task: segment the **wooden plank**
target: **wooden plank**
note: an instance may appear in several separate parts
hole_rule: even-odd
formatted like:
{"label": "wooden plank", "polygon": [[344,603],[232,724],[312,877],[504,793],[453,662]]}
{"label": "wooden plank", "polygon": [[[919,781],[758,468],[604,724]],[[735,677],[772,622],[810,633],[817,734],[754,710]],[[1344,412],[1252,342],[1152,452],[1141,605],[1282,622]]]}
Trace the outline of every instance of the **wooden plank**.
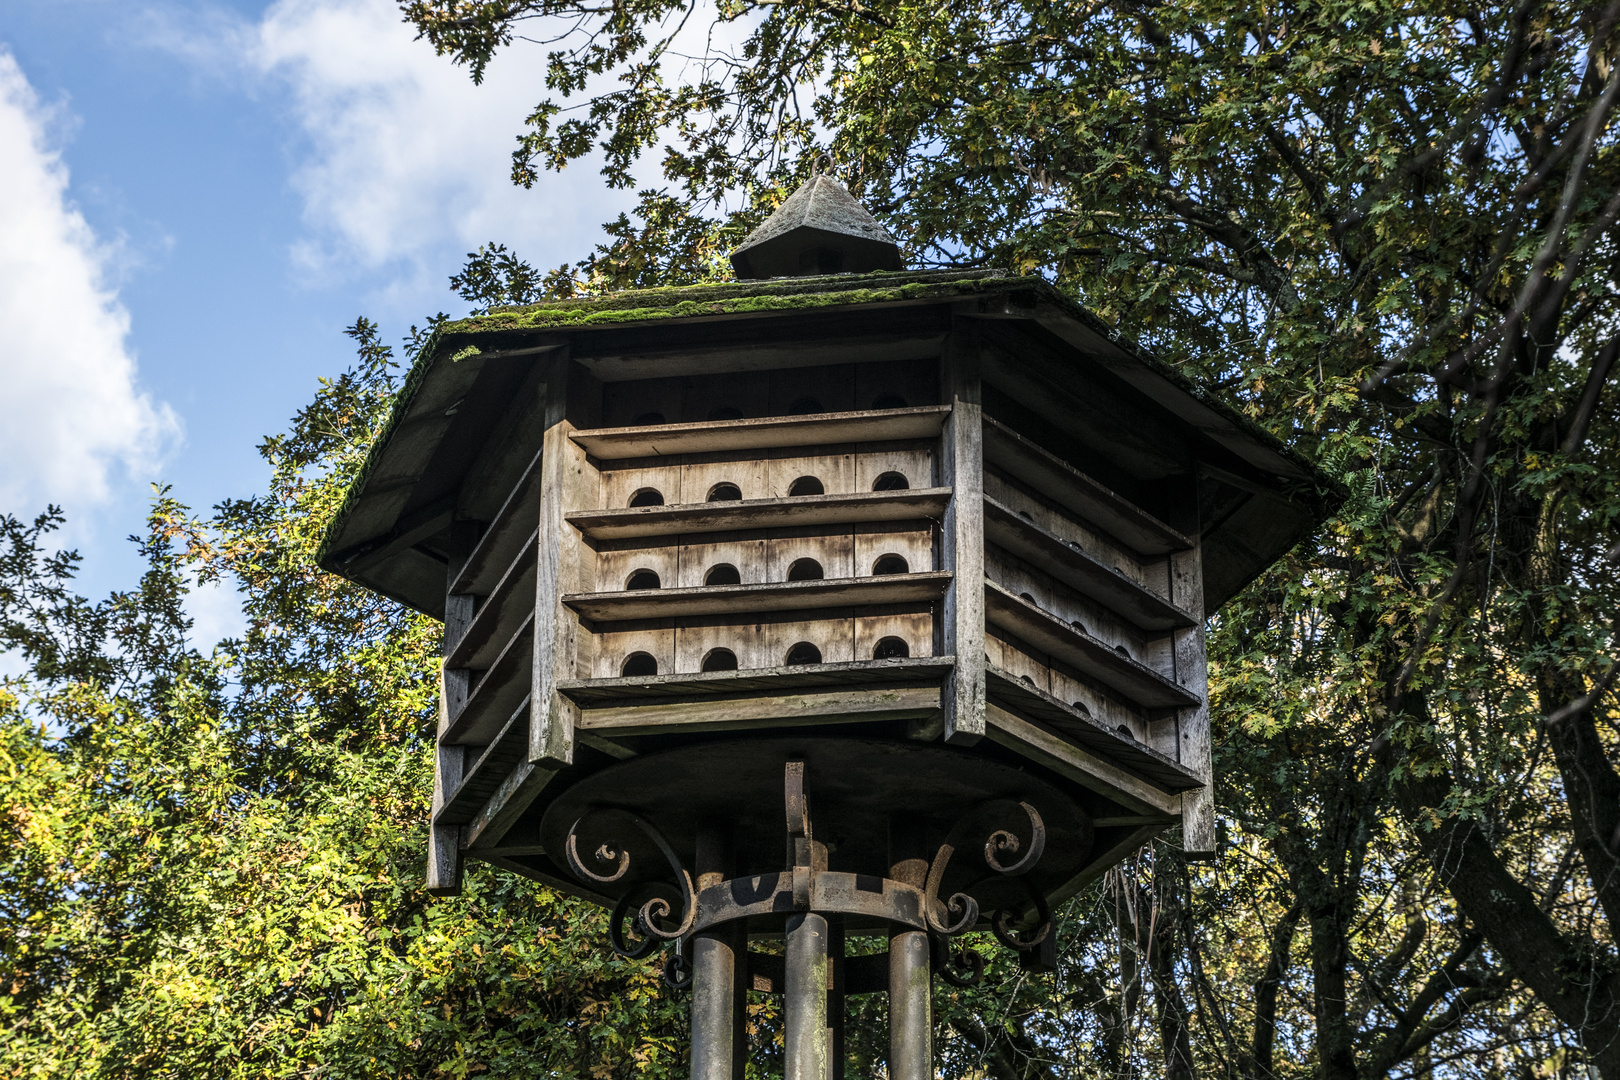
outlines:
{"label": "wooden plank", "polygon": [[440,732],[440,741],[445,743],[486,745],[517,706],[531,692],[533,651],[533,614],[531,610],[460,707],[449,715],[449,724]]}
{"label": "wooden plank", "polygon": [[993,418],[985,417],[985,458],[992,464],[1076,512],[1081,517],[1135,551],[1147,555],[1159,555],[1192,547],[1193,540]]}
{"label": "wooden plank", "polygon": [[1193,693],[1142,664],[1052,616],[1037,606],[987,580],[984,585],[986,618],[994,625],[1044,651],[1086,675],[1102,682],[1128,699],[1148,708],[1182,707],[1199,704]]}
{"label": "wooden plank", "polygon": [[790,690],[910,682],[936,682],[948,675],[955,659],[949,656],[859,661],[848,663],[778,667],[746,672],[720,672],[578,680],[559,685],[559,691],[585,707],[633,701],[699,699],[739,693],[781,693]]}
{"label": "wooden plank", "polygon": [[464,827],[464,849],[471,850],[496,846],[516,822],[528,809],[559,770],[525,760],[506,775],[495,792]]}
{"label": "wooden plank", "polygon": [[578,744],[598,751],[618,760],[628,760],[637,756],[637,751],[602,736],[581,730],[576,728],[575,737]]}
{"label": "wooden plank", "polygon": [[992,665],[987,670],[987,692],[989,700],[1053,731],[1060,737],[1142,776],[1157,786],[1171,792],[1182,792],[1202,787],[1204,780],[1171,758],[1128,736],[1108,728],[1059,699]]}
{"label": "wooden plank", "polygon": [[1071,898],[1114,866],[1121,862],[1173,823],[1174,819],[1150,818],[1139,826],[1110,838],[1105,847],[1079,873],[1056,889],[1048,898],[1051,905],[1055,906]]}
{"label": "wooden plank", "polygon": [[853,605],[927,602],[942,595],[952,576],[941,570],[920,573],[758,584],[564,595],[562,603],[582,617],[597,623],[706,615],[753,615],[766,612],[804,611]]}
{"label": "wooden plank", "polygon": [[[1207,659],[1204,627],[1201,616],[1194,625],[1176,632],[1173,643],[1176,681],[1199,699],[1195,706],[1181,710],[1177,718],[1178,759],[1183,766],[1203,780],[1204,787],[1183,796],[1182,829],[1183,852],[1190,857],[1213,857],[1217,849],[1210,721],[1207,700]],[[1171,591],[1177,602],[1202,616],[1204,588],[1200,546],[1171,557]]]}
{"label": "wooden plank", "polygon": [[[443,645],[446,659],[441,665],[437,733],[441,735],[450,725],[450,717],[462,709],[468,696],[470,674],[465,668],[452,666],[448,657],[465,634],[474,617],[474,602],[471,597],[447,596]],[[461,843],[462,831],[459,823],[430,823],[425,887],[432,895],[455,895],[460,892],[462,881]],[[463,782],[467,752],[459,745],[447,744],[440,738],[434,742],[434,778],[431,814],[440,812]],[[472,546],[471,526],[452,532],[451,543],[458,557]]]}
{"label": "wooden plank", "polygon": [[860,442],[893,441],[937,437],[949,409],[940,405],[886,410],[863,410],[859,411],[595,429],[574,432],[570,437],[598,460],[608,460]]}
{"label": "wooden plank", "polygon": [[925,719],[939,712],[941,700],[939,687],[914,685],[884,688],[867,688],[690,702],[609,706],[582,710],[579,721],[581,729],[603,735],[623,736],[769,729],[801,725]]}
{"label": "wooden plank", "polygon": [[986,539],[1035,565],[1048,574],[1108,608],[1142,630],[1161,633],[1197,624],[1197,618],[1082,550],[1059,539],[992,498],[985,497]]}
{"label": "wooden plank", "polygon": [[953,410],[942,436],[940,460],[942,479],[953,490],[942,528],[943,566],[954,575],[944,600],[941,633],[944,651],[959,659],[947,684],[942,733],[945,741],[969,746],[985,734],[985,608],[981,584],[985,579],[984,550],[984,435],[980,362],[982,347],[968,322],[958,320],[946,343],[941,362],[941,385]]}
{"label": "wooden plank", "polygon": [[583,340],[577,344],[577,360],[603,383],[676,376],[722,374],[836,364],[871,363],[908,359],[925,359],[937,356],[944,335],[920,329],[911,332],[803,337],[771,325],[764,334],[718,345],[709,332],[707,342],[682,348],[651,349],[635,346],[624,350]]}
{"label": "wooden plank", "polygon": [[555,361],[550,382],[542,450],[542,481],[538,532],[547,539],[541,547],[534,596],[535,626],[531,697],[534,711],[528,760],[553,770],[572,763],[574,755],[573,731],[578,709],[573,702],[557,693],[557,685],[576,676],[580,635],[579,617],[561,601],[565,594],[583,592],[594,587],[595,557],[581,535],[565,524],[566,513],[598,505],[599,472],[588,462],[585,450],[570,438],[575,429],[569,418],[570,387],[583,372],[576,371],[566,355]]}
{"label": "wooden plank", "polygon": [[352,577],[442,532],[451,526],[454,516],[453,498],[446,498],[405,516],[387,533],[349,550],[332,556],[328,561],[337,573]]}
{"label": "wooden plank", "polygon": [[466,823],[499,787],[505,776],[527,757],[529,704],[526,696],[518,709],[509,717],[501,729],[467,769],[460,783],[433,815],[434,826]]}
{"label": "wooden plank", "polygon": [[541,455],[537,452],[495,516],[483,533],[464,566],[455,576],[447,591],[454,594],[490,595],[494,590],[502,573],[513,561],[534,532],[537,517],[540,491]]}
{"label": "wooden plank", "polygon": [[1102,795],[1137,813],[1167,815],[1179,813],[1182,796],[1162,790],[1129,771],[1086,751],[990,701],[986,709],[988,738],[1092,791]]}
{"label": "wooden plank", "polygon": [[532,533],[516,555],[487,599],[482,603],[463,637],[446,661],[448,666],[484,670],[489,668],[520,626],[533,615],[533,600],[539,550],[538,533]]}
{"label": "wooden plank", "polygon": [[682,504],[577,512],[567,515],[567,522],[592,539],[605,540],[851,523],[927,520],[938,520],[943,514],[949,498],[948,488],[923,489]]}
{"label": "wooden plank", "polygon": [[520,368],[526,373],[521,382],[508,393],[499,395],[506,403],[498,419],[489,426],[484,444],[464,472],[457,498],[458,516],[464,520],[492,522],[508,499],[517,482],[530,467],[539,449],[546,393],[547,364],[536,356],[508,362],[502,366]]}

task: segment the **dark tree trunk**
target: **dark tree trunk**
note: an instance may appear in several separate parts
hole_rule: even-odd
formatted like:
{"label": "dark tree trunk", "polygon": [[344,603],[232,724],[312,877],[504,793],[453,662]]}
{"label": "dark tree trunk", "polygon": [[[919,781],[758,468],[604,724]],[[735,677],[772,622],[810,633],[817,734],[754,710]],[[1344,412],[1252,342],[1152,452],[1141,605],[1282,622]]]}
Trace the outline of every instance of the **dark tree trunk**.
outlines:
{"label": "dark tree trunk", "polygon": [[1480,821],[1442,814],[1453,783],[1448,774],[1416,776],[1407,771],[1394,784],[1397,801],[1439,877],[1466,916],[1505,961],[1512,974],[1578,1036],[1590,1060],[1605,1080],[1620,1080],[1620,985],[1611,956],[1597,954],[1588,943],[1571,943],[1541,909],[1534,894],[1513,875],[1498,854]]}

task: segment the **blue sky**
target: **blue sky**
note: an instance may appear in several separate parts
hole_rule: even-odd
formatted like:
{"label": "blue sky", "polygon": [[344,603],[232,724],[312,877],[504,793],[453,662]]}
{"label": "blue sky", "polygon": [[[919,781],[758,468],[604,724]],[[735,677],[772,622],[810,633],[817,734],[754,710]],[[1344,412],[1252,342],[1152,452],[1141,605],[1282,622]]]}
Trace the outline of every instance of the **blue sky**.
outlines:
{"label": "blue sky", "polygon": [[[125,537],[139,529],[153,481],[171,483],[177,496],[198,509],[261,489],[266,475],[254,447],[307,400],[319,376],[340,372],[352,355],[341,329],[362,313],[378,320],[392,342],[429,313],[461,310],[446,281],[477,244],[497,239],[540,266],[578,259],[600,238],[600,224],[631,204],[630,192],[609,192],[592,168],[575,168],[526,192],[507,182],[508,157],[527,110],[544,96],[538,48],[499,57],[481,88],[412,35],[392,0],[277,0],[273,3],[82,0],[2,0],[0,20],[0,367],[10,406],[0,427],[0,512],[30,516],[51,501],[70,513],[67,541],[87,556],[82,588],[93,596],[131,583],[139,568]],[[204,641],[233,625],[228,597],[200,597],[193,609]]]}

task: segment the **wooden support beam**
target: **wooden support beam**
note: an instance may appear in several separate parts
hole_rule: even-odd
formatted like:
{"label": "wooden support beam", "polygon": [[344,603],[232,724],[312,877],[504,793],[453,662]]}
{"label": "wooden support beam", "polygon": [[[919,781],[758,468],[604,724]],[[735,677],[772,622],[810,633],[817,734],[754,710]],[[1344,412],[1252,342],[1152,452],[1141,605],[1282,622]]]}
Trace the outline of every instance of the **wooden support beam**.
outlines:
{"label": "wooden support beam", "polygon": [[535,592],[534,658],[531,696],[533,711],[529,757],[533,771],[557,770],[574,762],[574,728],[579,707],[557,691],[558,684],[575,678],[580,659],[581,631],[578,615],[561,601],[565,594],[586,592],[595,585],[595,557],[582,536],[566,522],[567,513],[598,505],[598,471],[589,463],[585,449],[573,441],[569,404],[580,388],[574,384],[590,378],[563,354],[554,360],[548,386],[545,430],[542,445],[542,471],[538,531],[540,542]]}
{"label": "wooden support beam", "polygon": [[1163,791],[1115,764],[1095,756],[991,702],[987,706],[987,736],[992,740],[1049,769],[1138,813],[1160,815],[1178,814],[1181,808],[1181,796]]}
{"label": "wooden support beam", "polygon": [[1122,696],[1147,708],[1168,708],[1195,705],[1199,700],[1192,691],[1114,649],[991,581],[985,581],[984,590],[987,616],[994,625],[1063,661],[1089,677],[1099,680]]}
{"label": "wooden support beam", "polygon": [[949,499],[948,488],[924,489],[698,503],[574,512],[566,520],[583,534],[597,541],[837,524],[939,520]]}
{"label": "wooden support beam", "polygon": [[500,578],[533,534],[538,513],[541,466],[541,454],[537,451],[500,508],[483,532],[478,543],[450,586],[452,592],[486,596],[493,592]]}
{"label": "wooden support beam", "polygon": [[947,589],[952,575],[941,570],[916,573],[727,586],[711,586],[566,595],[562,603],[592,623],[603,623],[712,615],[752,615],[866,605],[923,603],[937,599]]}
{"label": "wooden support beam", "polygon": [[687,454],[937,438],[949,409],[940,405],[882,410],[871,410],[609,428],[575,431],[570,437],[594,458],[605,461]]}
{"label": "wooden support beam", "polygon": [[941,532],[943,567],[954,575],[943,602],[941,653],[954,654],[958,660],[946,685],[942,734],[947,742],[970,746],[985,734],[985,616],[982,584],[985,580],[984,527],[984,457],[980,359],[981,345],[970,324],[959,319],[947,339],[941,362],[941,389],[952,411],[944,430],[939,458],[943,483],[953,490]]}
{"label": "wooden support beam", "polygon": [[1128,832],[1117,832],[1101,850],[1094,852],[1093,857],[1084,869],[1059,887],[1049,896],[1049,903],[1054,907],[1072,898],[1088,885],[1102,876],[1106,871],[1124,860],[1154,837],[1163,832],[1175,819],[1151,818]]}
{"label": "wooden support beam", "polygon": [[1179,710],[1177,718],[1177,760],[1202,780],[1205,786],[1182,796],[1182,846],[1188,857],[1213,857],[1216,851],[1215,807],[1210,722],[1207,699],[1207,655],[1203,616],[1204,585],[1200,546],[1170,556],[1172,598],[1178,606],[1198,616],[1194,625],[1176,631],[1173,644],[1176,682],[1198,699],[1195,705]]}
{"label": "wooden support beam", "polygon": [[559,770],[524,760],[508,774],[494,793],[465,826],[463,845],[469,851],[497,846],[499,842],[528,809]]}
{"label": "wooden support beam", "polygon": [[991,664],[987,669],[987,693],[989,700],[1023,718],[1057,732],[1066,740],[1089,752],[1116,763],[1165,791],[1174,793],[1202,787],[1203,779],[1181,765],[1175,757],[1166,755],[1126,734],[1111,729],[1067,703]]}
{"label": "wooden support beam", "polygon": [[[451,716],[460,711],[467,700],[471,673],[464,668],[452,665],[450,658],[473,620],[474,598],[451,594],[446,597],[444,644],[445,661],[441,664],[438,724],[436,734],[440,736],[449,728]],[[430,825],[426,888],[433,895],[454,895],[460,892],[462,880],[461,849],[464,831],[458,822]],[[466,764],[465,747],[436,740],[432,813],[435,817],[444,809],[463,782]],[[476,541],[476,527],[469,524],[455,529],[451,537],[452,555],[462,560]]]}
{"label": "wooden support beam", "polygon": [[576,680],[559,685],[559,690],[586,708],[637,701],[702,699],[739,694],[770,694],[916,682],[939,683],[950,671],[955,658],[945,657],[918,657],[773,667],[753,670]]}
{"label": "wooden support beam", "polygon": [[986,500],[986,540],[1029,562],[1153,636],[1196,623],[1194,616],[1074,545],[1062,540],[988,496]]}
{"label": "wooden support beam", "polygon": [[[526,697],[494,737],[471,761],[460,784],[434,815],[434,824],[463,824],[471,820],[477,811],[499,788],[506,775],[520,763],[526,760],[530,711]],[[465,748],[467,758],[473,758],[475,753],[474,748]]]}
{"label": "wooden support beam", "polygon": [[883,688],[866,688],[715,700],[601,707],[582,710],[578,722],[580,729],[604,736],[624,736],[672,733],[695,734],[722,731],[759,730],[806,725],[928,719],[938,715],[941,700],[939,688],[928,684]]}
{"label": "wooden support beam", "polygon": [[475,684],[463,705],[449,716],[449,724],[440,734],[440,740],[445,743],[487,745],[521,702],[525,702],[532,690],[533,636],[533,615],[532,610]]}
{"label": "wooden support beam", "polygon": [[1145,555],[1159,555],[1190,547],[1193,540],[1083,472],[989,416],[985,420],[985,459],[992,465],[1052,498],[1129,548]]}
{"label": "wooden support beam", "polygon": [[454,513],[454,498],[448,497],[402,517],[389,532],[332,557],[329,561],[338,572],[347,575],[359,574],[369,568],[442,532],[451,526]]}
{"label": "wooden support beam", "polygon": [[538,534],[532,533],[503,575],[492,594],[477,607],[477,612],[447,662],[454,666],[483,670],[488,669],[513,635],[532,614],[537,568]]}

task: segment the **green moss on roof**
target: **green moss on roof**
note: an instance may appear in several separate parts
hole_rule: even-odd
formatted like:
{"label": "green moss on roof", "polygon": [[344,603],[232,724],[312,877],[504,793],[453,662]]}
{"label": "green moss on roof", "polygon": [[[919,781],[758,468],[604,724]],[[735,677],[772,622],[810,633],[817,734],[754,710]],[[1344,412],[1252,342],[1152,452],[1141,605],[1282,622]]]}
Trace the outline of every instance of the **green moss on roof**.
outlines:
{"label": "green moss on roof", "polygon": [[1011,285],[1029,285],[1040,279],[1007,278],[996,272],[970,273],[939,271],[779,279],[626,291],[596,298],[552,301],[521,307],[507,308],[445,325],[446,332],[463,332],[561,328],[673,318],[809,309],[853,304],[924,300],[932,297],[1005,290]]}

